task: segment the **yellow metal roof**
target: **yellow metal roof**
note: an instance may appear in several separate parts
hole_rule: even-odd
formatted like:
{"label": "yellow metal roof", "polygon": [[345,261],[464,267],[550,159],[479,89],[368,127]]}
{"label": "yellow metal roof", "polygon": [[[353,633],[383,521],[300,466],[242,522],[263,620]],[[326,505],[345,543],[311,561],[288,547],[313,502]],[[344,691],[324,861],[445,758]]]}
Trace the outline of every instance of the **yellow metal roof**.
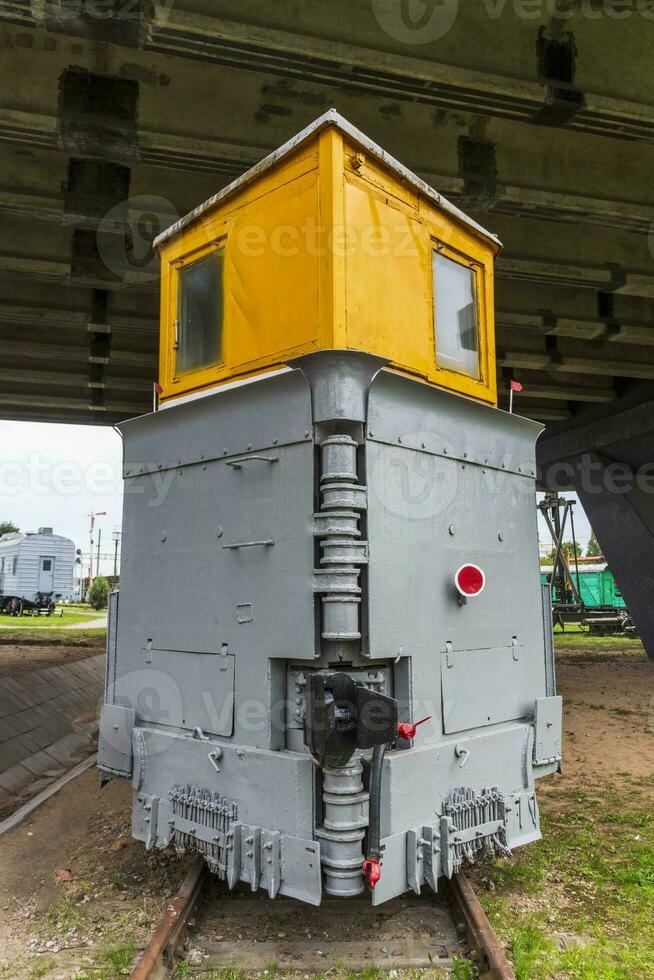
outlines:
{"label": "yellow metal roof", "polygon": [[472,219],[424,181],[398,161],[348,121],[336,109],[331,108],[308,126],[216,194],[181,218],[160,234],[154,241],[155,248],[174,237],[216,205],[253,182],[318,133],[329,126],[338,128],[389,169],[399,178],[478,236],[500,248],[502,244],[497,237]]}

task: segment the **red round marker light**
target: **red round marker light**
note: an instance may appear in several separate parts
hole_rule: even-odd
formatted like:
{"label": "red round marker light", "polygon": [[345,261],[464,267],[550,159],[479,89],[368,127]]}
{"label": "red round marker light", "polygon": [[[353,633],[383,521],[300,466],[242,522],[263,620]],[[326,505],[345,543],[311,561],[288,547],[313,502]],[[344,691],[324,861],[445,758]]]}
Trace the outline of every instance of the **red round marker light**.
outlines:
{"label": "red round marker light", "polygon": [[478,566],[473,564],[464,564],[459,568],[455,574],[455,584],[459,593],[466,598],[478,595],[484,590],[486,579],[484,571]]}

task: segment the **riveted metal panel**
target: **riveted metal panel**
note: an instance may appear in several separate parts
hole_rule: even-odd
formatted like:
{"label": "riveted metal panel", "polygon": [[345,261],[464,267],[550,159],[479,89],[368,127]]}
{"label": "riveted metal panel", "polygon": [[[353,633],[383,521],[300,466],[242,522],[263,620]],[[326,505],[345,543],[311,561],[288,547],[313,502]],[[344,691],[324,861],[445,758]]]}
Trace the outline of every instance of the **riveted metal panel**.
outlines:
{"label": "riveted metal panel", "polygon": [[308,443],[268,448],[262,460],[251,459],[237,469],[225,461],[182,467],[170,472],[166,488],[160,495],[154,474],[138,478],[138,486],[126,486],[124,533],[131,543],[123,558],[118,671],[124,670],[124,654],[129,650],[132,655],[150,639],[154,648],[215,653],[226,643],[233,653],[258,650],[257,657],[313,656],[314,629],[313,568],[313,445]]}
{"label": "riveted metal panel", "polygon": [[129,477],[164,471],[175,467],[253,452],[279,444],[301,442],[311,438],[311,401],[308,387],[300,371],[292,371],[269,379],[264,378],[239,387],[206,395],[195,400],[123,422],[118,427],[124,439],[124,477]]}
{"label": "riveted metal panel", "polygon": [[370,440],[395,445],[401,445],[433,455],[456,459],[460,462],[475,463],[522,476],[535,476],[535,442],[543,427],[539,423],[498,410],[488,411],[488,407],[458,395],[400,376],[389,371],[381,371],[372,382],[368,404],[368,436]]}

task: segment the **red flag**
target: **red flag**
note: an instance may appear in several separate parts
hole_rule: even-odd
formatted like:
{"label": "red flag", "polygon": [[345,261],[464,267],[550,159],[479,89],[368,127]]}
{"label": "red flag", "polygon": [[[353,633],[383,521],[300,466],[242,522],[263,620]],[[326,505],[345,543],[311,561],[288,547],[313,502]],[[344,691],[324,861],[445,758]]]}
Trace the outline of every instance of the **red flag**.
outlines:
{"label": "red flag", "polygon": [[510,385],[510,390],[519,392],[523,390],[523,386],[520,382],[515,380],[511,380]]}

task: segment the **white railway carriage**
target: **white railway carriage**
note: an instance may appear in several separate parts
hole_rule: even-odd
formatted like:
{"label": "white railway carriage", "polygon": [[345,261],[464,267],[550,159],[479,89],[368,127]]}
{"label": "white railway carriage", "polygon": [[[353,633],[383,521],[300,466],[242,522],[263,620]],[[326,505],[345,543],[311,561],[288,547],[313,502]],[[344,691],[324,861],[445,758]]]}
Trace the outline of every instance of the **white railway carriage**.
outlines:
{"label": "white railway carriage", "polygon": [[46,606],[55,601],[68,600],[73,597],[75,554],[75,544],[68,538],[54,534],[52,527],[40,527],[36,533],[11,532],[0,537],[0,609],[7,610],[12,606],[13,599],[24,606]]}

